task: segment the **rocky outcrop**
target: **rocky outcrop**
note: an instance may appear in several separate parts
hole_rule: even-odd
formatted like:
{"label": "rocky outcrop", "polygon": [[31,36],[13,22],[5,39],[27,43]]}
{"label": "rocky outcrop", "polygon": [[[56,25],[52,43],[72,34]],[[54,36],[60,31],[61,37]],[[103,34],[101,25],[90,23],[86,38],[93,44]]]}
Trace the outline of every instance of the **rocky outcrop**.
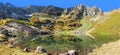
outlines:
{"label": "rocky outcrop", "polygon": [[[31,36],[39,34],[39,31],[37,30],[40,30],[34,27],[29,26],[17,23],[11,22],[9,23],[5,24],[7,25],[1,26],[0,27],[0,34],[1,34],[5,36],[0,38],[2,39],[0,41],[11,41],[11,39],[15,39],[14,40],[19,39],[19,41],[21,37],[24,41],[24,38],[26,40],[31,38],[33,38],[29,36]],[[13,42],[14,42],[15,41],[13,41]]]}
{"label": "rocky outcrop", "polygon": [[21,33],[22,31],[22,33],[25,32],[24,35],[25,33],[32,34],[38,33],[37,30],[29,26],[24,25],[17,23],[11,22],[9,23],[8,23],[4,26],[0,27],[1,30],[0,33],[8,35],[16,36],[16,35]]}

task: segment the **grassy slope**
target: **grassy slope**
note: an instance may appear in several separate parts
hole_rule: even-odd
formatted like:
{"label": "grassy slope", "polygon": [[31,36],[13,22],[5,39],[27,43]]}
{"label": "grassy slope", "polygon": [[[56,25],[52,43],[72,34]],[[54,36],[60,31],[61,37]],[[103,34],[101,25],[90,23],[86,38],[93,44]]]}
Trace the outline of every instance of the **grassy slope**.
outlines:
{"label": "grassy slope", "polygon": [[[63,34],[68,35],[78,35],[74,33],[76,32],[80,32],[77,34],[80,35],[78,34],[82,35],[79,33],[83,32],[88,29],[92,27],[93,25],[93,23],[89,21],[91,17],[87,16],[89,17],[85,17],[81,20],[79,20],[82,25],[81,27],[77,28],[76,28],[73,30],[66,30],[59,32],[55,32],[56,35],[61,34],[62,34],[65,35]],[[79,31],[82,29],[84,29],[85,27],[85,30],[83,31]],[[86,28],[86,27],[87,27],[88,28]]]}
{"label": "grassy slope", "polygon": [[[118,51],[116,50],[120,50],[116,48],[120,46],[118,45],[120,41],[117,41],[115,40],[118,40],[120,37],[120,10],[115,10],[109,13],[109,19],[102,23],[98,25],[97,23],[96,28],[96,30],[91,33],[95,36],[96,36],[96,40],[99,41],[98,45],[101,45],[103,43],[107,43],[113,41],[116,41],[116,42],[110,43],[104,46],[103,46],[100,48],[95,49],[95,51],[90,55],[111,55],[109,54],[114,55],[119,55],[120,51]],[[113,52],[116,51],[117,51],[118,52]],[[116,47],[113,47],[114,46]]]}
{"label": "grassy slope", "polygon": [[[72,35],[74,35],[74,32],[78,31],[82,29],[86,28],[83,32],[93,28],[94,26],[96,28],[95,31],[94,31],[90,34],[92,35],[96,38],[95,39],[91,41],[91,42],[88,40],[84,40],[86,41],[89,41],[89,42],[87,42],[87,43],[92,44],[87,46],[91,47],[89,46],[93,45],[92,46],[98,47],[96,46],[101,46],[102,44],[107,43],[113,41],[115,41],[119,39],[119,34],[120,28],[119,30],[120,24],[119,25],[120,21],[119,23],[120,17],[120,12],[116,11],[111,11],[113,12],[110,12],[106,15],[102,15],[99,20],[94,22],[93,21],[89,21],[94,18],[98,18],[100,16],[92,17],[87,17],[83,18],[80,22],[84,25],[81,27],[71,31],[67,31],[61,32],[61,34]],[[84,42],[83,43],[82,45],[85,45],[86,42]],[[80,34],[79,32],[78,34]],[[87,38],[89,39],[89,37]],[[85,39],[84,37],[83,39]]]}
{"label": "grassy slope", "polygon": [[101,32],[105,32],[113,34],[118,34],[118,33],[120,30],[120,12],[113,12],[109,17],[109,19],[102,23],[98,26],[95,32],[97,33]]}
{"label": "grassy slope", "polygon": [[[98,25],[97,23],[96,28],[96,30],[92,32],[92,35],[96,37],[97,41],[103,40],[98,44],[106,42],[113,41],[117,40],[119,38],[120,26],[120,12],[116,11],[112,11],[111,13],[110,11],[109,19],[108,19],[102,23]],[[104,18],[106,18],[105,16]]]}

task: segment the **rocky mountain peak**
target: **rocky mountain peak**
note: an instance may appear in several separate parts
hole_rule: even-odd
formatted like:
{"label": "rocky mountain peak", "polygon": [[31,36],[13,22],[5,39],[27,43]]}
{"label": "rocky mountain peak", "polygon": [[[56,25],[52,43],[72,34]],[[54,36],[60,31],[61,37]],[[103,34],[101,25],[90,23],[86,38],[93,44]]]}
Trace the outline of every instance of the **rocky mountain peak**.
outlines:
{"label": "rocky mountain peak", "polygon": [[64,9],[63,13],[62,11],[62,16],[65,16],[69,18],[73,18],[80,19],[84,17],[85,16],[94,16],[99,14],[102,13],[102,10],[100,9],[96,6],[90,7],[80,4],[81,5],[78,5],[74,7],[68,9]]}

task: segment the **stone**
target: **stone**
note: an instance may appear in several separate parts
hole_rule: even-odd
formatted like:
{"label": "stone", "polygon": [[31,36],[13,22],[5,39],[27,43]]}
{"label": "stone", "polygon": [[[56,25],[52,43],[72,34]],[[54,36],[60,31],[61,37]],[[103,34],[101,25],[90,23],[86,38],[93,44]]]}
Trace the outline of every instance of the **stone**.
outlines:
{"label": "stone", "polygon": [[70,55],[78,55],[76,50],[69,50],[68,53]]}
{"label": "stone", "polygon": [[77,51],[75,50],[70,50],[64,53],[60,53],[59,55],[78,55]]}
{"label": "stone", "polygon": [[23,51],[26,52],[31,52],[31,49],[29,47],[25,47]]}
{"label": "stone", "polygon": [[43,46],[39,46],[36,48],[36,52],[39,53],[47,53],[47,50],[42,47]]}

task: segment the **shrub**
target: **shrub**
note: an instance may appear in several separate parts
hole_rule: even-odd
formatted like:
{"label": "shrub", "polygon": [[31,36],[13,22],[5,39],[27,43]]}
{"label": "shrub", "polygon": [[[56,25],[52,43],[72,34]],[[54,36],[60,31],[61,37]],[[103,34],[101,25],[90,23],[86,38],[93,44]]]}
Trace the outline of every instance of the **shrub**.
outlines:
{"label": "shrub", "polygon": [[39,21],[38,17],[34,16],[32,16],[29,20],[30,22],[34,22],[35,23],[39,22]]}
{"label": "shrub", "polygon": [[13,19],[7,18],[5,19],[0,20],[0,25],[5,25],[6,24],[11,20]]}

